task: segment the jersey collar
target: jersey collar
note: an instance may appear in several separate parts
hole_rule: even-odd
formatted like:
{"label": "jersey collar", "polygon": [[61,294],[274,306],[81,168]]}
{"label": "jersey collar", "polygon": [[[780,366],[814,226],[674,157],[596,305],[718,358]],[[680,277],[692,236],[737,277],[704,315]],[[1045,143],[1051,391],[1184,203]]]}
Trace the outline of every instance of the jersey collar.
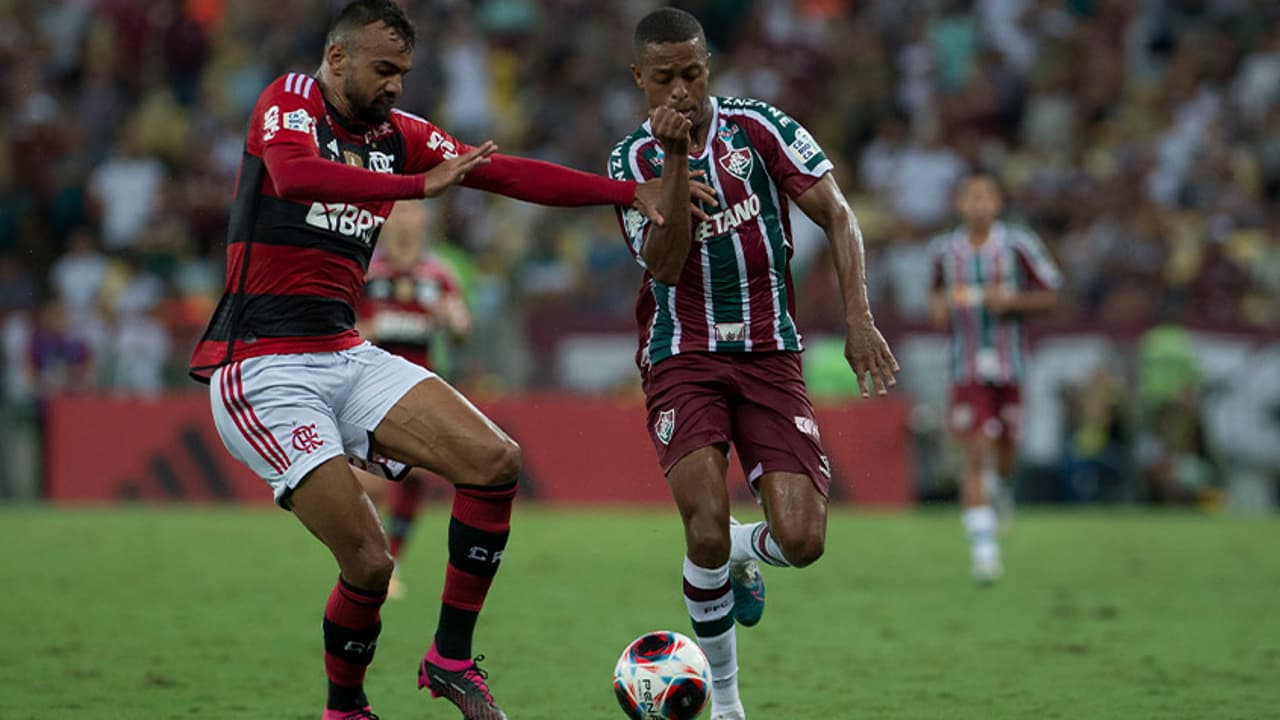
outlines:
{"label": "jersey collar", "polygon": [[356,120],[350,120],[341,115],[336,108],[322,93],[327,116],[330,121],[330,125],[343,140],[349,142],[369,142],[390,134],[391,130],[390,120],[377,126],[371,126]]}

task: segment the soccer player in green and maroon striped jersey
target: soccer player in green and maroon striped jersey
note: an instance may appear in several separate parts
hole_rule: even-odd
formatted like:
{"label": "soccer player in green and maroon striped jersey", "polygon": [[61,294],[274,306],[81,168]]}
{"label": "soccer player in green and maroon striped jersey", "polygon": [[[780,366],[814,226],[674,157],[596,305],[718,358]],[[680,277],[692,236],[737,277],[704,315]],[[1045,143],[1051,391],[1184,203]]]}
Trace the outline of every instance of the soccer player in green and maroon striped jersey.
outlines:
{"label": "soccer player in green and maroon striped jersey", "polygon": [[951,426],[965,448],[966,463],[961,483],[962,520],[970,541],[973,579],[980,584],[992,583],[1003,573],[996,538],[997,518],[991,495],[1007,489],[1014,467],[1016,434],[1020,413],[1020,383],[1024,372],[1022,318],[1029,312],[1048,310],[1055,304],[1062,276],[1040,240],[1029,230],[998,220],[1003,198],[994,177],[976,172],[963,180],[958,189],[955,206],[963,222],[954,230],[934,238],[930,249],[934,259],[932,313],[935,325],[951,329],[952,393]]}
{"label": "soccer player in green and maroon striped jersey", "polygon": [[[640,340],[638,359],[646,397],[649,431],[685,526],[684,595],[696,635],[712,667],[712,720],[740,720],[746,716],[738,693],[735,624],[754,625],[763,613],[763,582],[757,564],[805,567],[824,552],[830,470],[801,374],[801,338],[794,319],[788,203],[794,202],[827,233],[841,287],[847,327],[846,354],[864,394],[885,394],[899,368],[871,315],[866,294],[864,256],[857,223],[832,175],[832,165],[811,135],[788,115],[761,101],[708,95],[710,58],[701,24],[690,14],[668,7],[644,17],[636,28],[633,76],[648,102],[649,120],[616,146],[608,163],[612,178],[642,181],[660,177],[664,223],[658,226],[634,211],[618,214],[623,233],[645,275],[637,306]],[[767,523],[732,524],[725,482],[730,444],[735,446],[752,487],[764,506]],[[715,188],[718,203],[703,221],[677,210],[690,201],[690,173]]]}

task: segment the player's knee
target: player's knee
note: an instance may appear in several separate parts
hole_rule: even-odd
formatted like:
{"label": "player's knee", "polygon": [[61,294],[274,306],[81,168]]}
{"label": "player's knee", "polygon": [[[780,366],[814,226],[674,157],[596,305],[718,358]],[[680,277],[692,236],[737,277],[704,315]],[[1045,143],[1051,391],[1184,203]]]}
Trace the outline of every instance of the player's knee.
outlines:
{"label": "player's knee", "polygon": [[780,548],[788,562],[795,567],[805,567],[814,563],[821,558],[825,551],[825,538],[823,533],[809,531],[799,534],[798,536],[780,539]]}
{"label": "player's knee", "polygon": [[522,451],[518,444],[509,438],[504,438],[492,447],[490,451],[485,473],[488,484],[497,485],[502,485],[517,481],[521,472],[523,460]]}
{"label": "player's knee", "polygon": [[731,540],[727,528],[711,520],[699,521],[695,518],[686,526],[686,541],[689,558],[696,564],[703,567],[716,567],[728,561],[731,545]]}
{"label": "player's knee", "polygon": [[394,567],[394,560],[391,556],[385,541],[376,542],[371,541],[362,544],[348,553],[342,564],[342,574],[347,581],[360,588],[376,592],[387,589]]}

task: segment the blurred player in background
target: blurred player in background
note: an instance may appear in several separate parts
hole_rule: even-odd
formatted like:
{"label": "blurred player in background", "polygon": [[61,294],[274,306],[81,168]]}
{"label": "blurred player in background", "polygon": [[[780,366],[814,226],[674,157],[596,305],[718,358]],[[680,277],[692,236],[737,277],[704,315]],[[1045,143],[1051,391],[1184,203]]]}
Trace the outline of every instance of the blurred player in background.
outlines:
{"label": "blurred player in background", "polygon": [[[660,177],[667,224],[658,227],[636,211],[619,212],[624,236],[645,274],[636,309],[641,341],[638,357],[646,399],[650,435],[685,526],[686,551],[682,591],[696,634],[712,668],[712,720],[742,720],[746,715],[738,693],[735,621],[754,626],[763,613],[764,587],[758,564],[804,567],[819,559],[825,547],[830,469],[801,373],[801,340],[795,324],[789,264],[792,248],[787,202],[793,201],[824,230],[831,244],[847,326],[846,355],[865,397],[872,385],[880,395],[893,385],[897,364],[871,316],[865,284],[864,255],[858,226],[831,172],[831,163],[809,133],[786,114],[760,101],[708,95],[710,59],[702,26],[691,14],[666,7],[644,17],[635,30],[633,77],[646,98],[650,119],[615,147],[608,166],[612,177],[636,181]],[[765,511],[766,521],[743,526],[732,522],[726,485],[730,443],[737,449],[744,470]],[[697,173],[717,190],[719,212],[700,222],[680,211],[690,200],[689,171]]]}
{"label": "blurred player in background", "polygon": [[[396,201],[437,196],[458,184],[550,206],[626,205],[657,223],[658,185],[621,182],[543,162],[497,154],[492,141],[472,149],[420,117],[393,109],[412,64],[416,30],[393,0],[357,0],[347,5],[331,24],[318,74],[292,73],[276,79],[261,95],[251,115],[229,227],[224,294],[189,364],[192,376],[209,383],[215,425],[228,450],[270,484],[276,500],[332,551],[340,571],[324,612],[323,634],[329,690],[323,720],[374,719],[362,686],[381,628],[380,612],[394,565],[379,518],[348,461],[368,466],[377,456],[436,472],[456,485],[447,542],[449,555],[437,630],[418,668],[418,684],[455,704],[469,720],[500,720],[507,717],[493,700],[485,676],[471,656],[474,628],[506,545],[521,459],[519,446],[454,389],[426,368],[365,343],[354,328],[355,312],[380,229]],[[271,608],[294,606],[269,598]]]}
{"label": "blurred player in background", "polygon": [[[425,203],[420,201],[402,201],[397,203],[383,227],[379,240],[379,252],[372,260],[367,274],[364,299],[359,310],[358,328],[362,337],[385,350],[438,373],[440,369],[433,361],[433,353],[443,345],[461,340],[468,332],[471,320],[459,283],[451,267],[431,251],[427,241],[428,215]],[[388,520],[389,551],[396,564],[388,589],[389,598],[403,597],[405,589],[399,571],[404,545],[419,510],[427,479],[426,471],[414,469],[399,482],[388,483],[369,475],[365,488],[376,505],[383,506]]]}
{"label": "blurred player in background", "polygon": [[933,267],[931,314],[935,325],[950,328],[953,383],[950,425],[963,444],[965,461],[960,491],[964,525],[971,544],[972,575],[977,583],[992,583],[1003,573],[996,533],[998,520],[993,501],[1002,488],[1008,493],[1016,457],[1016,439],[1020,410],[1020,384],[1024,374],[1025,341],[1022,331],[1022,317],[1028,313],[1050,310],[1056,303],[1062,276],[1038,237],[1028,229],[997,220],[1003,204],[1000,190],[993,176],[976,172],[960,182],[955,202],[962,224],[932,241]]}

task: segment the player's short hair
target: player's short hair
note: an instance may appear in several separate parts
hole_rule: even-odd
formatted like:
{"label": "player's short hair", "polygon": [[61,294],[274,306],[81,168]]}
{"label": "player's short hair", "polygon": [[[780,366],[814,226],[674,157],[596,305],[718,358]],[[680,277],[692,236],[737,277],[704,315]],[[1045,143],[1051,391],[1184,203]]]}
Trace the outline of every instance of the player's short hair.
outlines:
{"label": "player's short hair", "polygon": [[400,6],[393,0],[355,0],[345,6],[331,23],[326,38],[326,47],[337,44],[349,47],[356,34],[366,26],[380,22],[386,25],[399,36],[403,43],[405,51],[412,51],[416,42],[416,28]]}
{"label": "player's short hair", "polygon": [[651,44],[681,43],[696,39],[700,40],[706,46],[705,34],[702,26],[695,16],[685,11],[672,7],[664,7],[650,13],[640,20],[636,27],[633,38],[635,52],[638,57],[644,48]]}

